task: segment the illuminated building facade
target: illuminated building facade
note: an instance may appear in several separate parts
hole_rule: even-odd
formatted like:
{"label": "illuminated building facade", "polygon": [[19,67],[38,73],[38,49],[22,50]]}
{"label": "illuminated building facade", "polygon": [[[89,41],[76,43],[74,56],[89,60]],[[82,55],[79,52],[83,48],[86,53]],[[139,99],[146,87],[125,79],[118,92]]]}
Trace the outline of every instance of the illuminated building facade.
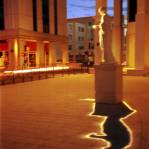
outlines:
{"label": "illuminated building facade", "polygon": [[[149,30],[148,26],[149,22],[149,1],[147,0],[126,0],[128,1],[121,0],[96,0],[96,18],[95,22],[96,24],[99,19],[99,17],[97,11],[99,7],[105,7],[108,9],[113,10],[113,20],[111,26],[112,37],[111,44],[112,42],[111,48],[116,59],[118,63],[122,63],[124,62],[123,57],[123,52],[125,52],[125,64],[129,67],[133,68],[136,72],[136,73],[143,72],[149,68],[149,57],[148,59],[149,51]],[[98,40],[98,36],[96,32],[95,36],[96,34],[95,42],[96,64],[100,63],[100,52],[99,47],[97,44]],[[110,1],[110,4],[113,3],[113,8],[108,8],[108,2]],[[106,40],[105,43],[108,44],[110,40]],[[127,16],[124,16],[123,11],[125,11]],[[123,5],[125,2],[125,10],[124,10]],[[125,18],[124,20],[121,18]]]}
{"label": "illuminated building facade", "polygon": [[83,17],[79,18],[67,19],[67,29],[68,41],[69,57],[70,61],[81,62],[81,59],[83,59],[83,57],[86,51],[93,57],[94,57],[94,32],[92,26],[94,23],[94,17]]}
{"label": "illuminated building facade", "polygon": [[0,67],[10,70],[31,68],[38,67],[45,67],[59,63],[65,64],[68,63],[68,43],[66,33],[66,0],[7,0],[1,0],[0,3]]}

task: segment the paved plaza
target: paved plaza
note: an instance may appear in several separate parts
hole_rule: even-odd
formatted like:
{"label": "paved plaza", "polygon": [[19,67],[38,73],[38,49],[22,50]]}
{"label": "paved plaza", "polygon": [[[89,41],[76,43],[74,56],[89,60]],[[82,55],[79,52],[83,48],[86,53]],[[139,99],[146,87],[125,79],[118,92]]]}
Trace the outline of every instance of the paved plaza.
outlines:
{"label": "paved plaza", "polygon": [[[94,74],[79,74],[77,75],[68,75],[61,77],[52,78],[43,80],[0,86],[0,90],[1,96],[0,100],[1,118],[0,124],[1,142],[1,149],[101,149],[108,148],[109,142],[101,138],[94,138],[89,134],[94,134],[103,135],[102,129],[105,119],[104,117],[96,115],[91,115],[94,109],[95,104],[94,99]],[[126,128],[130,137],[127,148],[134,149],[148,149],[149,147],[149,109],[149,77],[144,77],[124,76],[123,86],[124,94],[123,98],[131,108],[137,111],[123,120]]]}

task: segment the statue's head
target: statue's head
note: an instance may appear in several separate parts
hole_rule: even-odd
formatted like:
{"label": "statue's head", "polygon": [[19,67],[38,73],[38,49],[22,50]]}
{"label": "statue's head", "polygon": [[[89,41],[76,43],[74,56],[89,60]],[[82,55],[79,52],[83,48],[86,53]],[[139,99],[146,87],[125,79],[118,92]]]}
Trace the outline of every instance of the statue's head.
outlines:
{"label": "statue's head", "polygon": [[98,13],[102,16],[106,15],[106,7],[101,7],[98,9]]}

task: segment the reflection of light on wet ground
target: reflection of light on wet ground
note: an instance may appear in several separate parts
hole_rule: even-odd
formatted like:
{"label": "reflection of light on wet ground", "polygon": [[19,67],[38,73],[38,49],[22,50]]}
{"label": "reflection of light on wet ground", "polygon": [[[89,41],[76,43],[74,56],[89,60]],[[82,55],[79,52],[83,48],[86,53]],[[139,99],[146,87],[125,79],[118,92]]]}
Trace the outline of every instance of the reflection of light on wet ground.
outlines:
{"label": "reflection of light on wet ground", "polygon": [[[83,99],[79,99],[85,101],[90,101],[95,102],[95,99],[91,98],[87,98]],[[94,108],[93,109],[94,111]]]}
{"label": "reflection of light on wet ground", "polygon": [[98,140],[99,139],[105,142],[106,144],[106,146],[102,147],[99,148],[101,149],[109,149],[107,148],[114,149],[122,149],[120,148],[126,149],[132,146],[133,140],[133,133],[129,126],[126,124],[125,120],[137,111],[133,109],[124,101],[121,104],[117,105],[110,105],[110,106],[107,104],[96,104],[92,101],[96,101],[93,99],[87,98],[89,99],[83,99],[86,101],[91,101],[92,103],[92,112],[87,115],[89,116],[96,117],[100,118],[101,122],[99,124],[100,131],[101,132],[97,133],[92,132],[86,135],[85,134],[85,138]]}
{"label": "reflection of light on wet ground", "polygon": [[130,141],[128,145],[127,146],[126,145],[124,149],[126,149],[132,146],[133,140],[133,133],[129,126],[126,124],[124,120],[131,116],[133,114],[137,112],[136,110],[131,108],[124,100],[123,102],[129,109],[133,111],[133,112],[122,118],[120,118],[121,123],[126,127],[130,135]]}
{"label": "reflection of light on wet ground", "polygon": [[12,73],[16,74],[21,73],[26,73],[35,72],[39,72],[52,71],[60,70],[69,69],[69,67],[67,66],[57,66],[53,67],[40,68],[28,69],[20,70],[8,71],[4,71],[4,73]]}
{"label": "reflection of light on wet ground", "polygon": [[104,132],[104,124],[107,119],[107,117],[105,116],[97,116],[102,120],[99,124],[100,131],[98,135],[98,133],[91,133],[84,136],[85,138],[98,140],[99,138],[95,136],[100,136],[100,140],[101,140],[107,144],[105,146],[100,148],[100,149],[104,149],[110,147],[111,145],[111,143],[103,138],[108,135],[105,133]]}

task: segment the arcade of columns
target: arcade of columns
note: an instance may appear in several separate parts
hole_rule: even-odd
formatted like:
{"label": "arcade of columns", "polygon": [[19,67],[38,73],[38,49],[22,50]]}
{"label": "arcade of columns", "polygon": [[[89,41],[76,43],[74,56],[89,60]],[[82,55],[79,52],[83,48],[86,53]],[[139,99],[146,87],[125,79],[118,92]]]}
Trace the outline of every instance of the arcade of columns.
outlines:
{"label": "arcade of columns", "polygon": [[[149,51],[149,30],[148,26],[149,22],[149,1],[147,0],[137,0],[137,8],[136,21],[134,22],[128,22],[127,30],[126,45],[126,50],[127,52],[126,59],[128,67],[134,68],[136,70],[145,70],[149,68],[149,57],[148,59]],[[111,49],[115,58],[118,63],[121,63],[122,41],[122,36],[121,17],[121,4],[122,0],[114,0],[114,14],[112,31],[111,36],[112,36],[111,40]],[[95,65],[101,64],[100,63],[100,48],[98,44],[98,39],[97,30],[95,30],[95,56],[96,54],[95,61]],[[99,7],[107,7],[107,0],[96,0],[96,5],[97,9],[96,10],[96,15]],[[99,17],[97,16],[95,20],[97,22]],[[107,45],[110,41],[106,41]]]}
{"label": "arcade of columns", "polygon": [[[36,66],[34,67],[47,67],[53,65],[55,65],[57,62],[57,58],[56,54],[57,44],[59,47],[59,51],[61,54],[62,64],[67,64],[68,62],[68,57],[67,44],[66,40],[64,41],[51,42],[47,41],[46,43],[48,44],[47,50],[48,48],[48,54],[45,53],[44,46],[45,45],[44,41],[36,41],[36,42],[37,49],[35,53],[36,57],[35,60]],[[7,68],[7,70],[11,70],[20,69],[24,68],[23,64],[24,60],[23,58],[24,56],[22,55],[24,51],[25,41],[24,39],[8,39],[7,42],[8,42],[9,56],[9,60],[10,62]],[[46,63],[46,56],[48,56],[48,60]],[[25,68],[29,68],[28,66]]]}

